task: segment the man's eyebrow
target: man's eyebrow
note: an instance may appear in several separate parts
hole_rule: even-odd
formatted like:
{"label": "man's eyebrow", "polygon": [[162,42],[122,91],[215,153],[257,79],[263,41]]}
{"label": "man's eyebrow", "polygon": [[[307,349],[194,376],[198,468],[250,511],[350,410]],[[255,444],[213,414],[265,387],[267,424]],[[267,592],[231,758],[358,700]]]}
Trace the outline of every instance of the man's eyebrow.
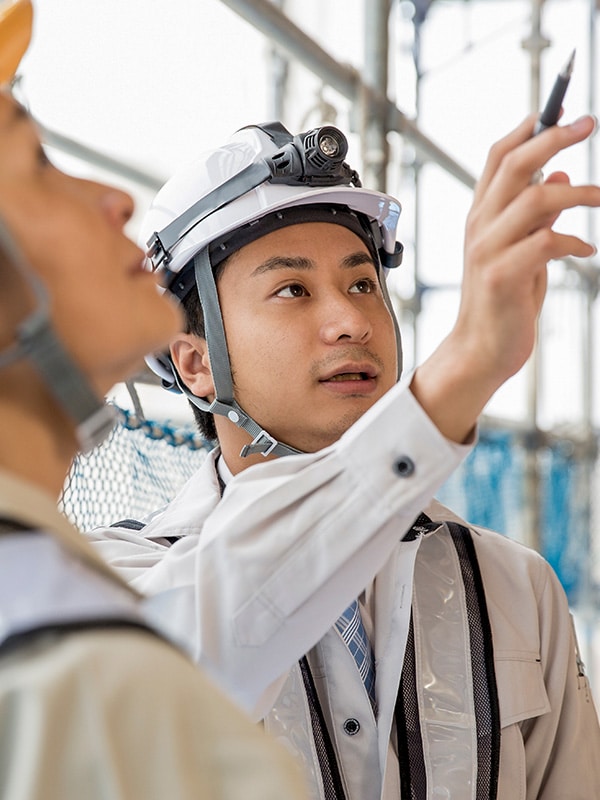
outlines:
{"label": "man's eyebrow", "polygon": [[365,264],[370,264],[376,267],[373,257],[370,253],[363,251],[358,251],[348,255],[342,260],[341,265],[344,268],[352,268],[364,265]]}
{"label": "man's eyebrow", "polygon": [[[299,270],[310,270],[315,268],[315,263],[310,259],[298,256],[273,256],[265,261],[254,269],[252,276],[257,276],[267,272],[280,269]],[[340,263],[340,267],[344,269],[350,269],[367,264],[375,265],[372,257],[369,253],[362,251],[358,251],[344,257]]]}
{"label": "man's eyebrow", "polygon": [[313,261],[307,258],[298,256],[273,256],[265,261],[254,269],[251,276],[257,276],[273,270],[281,269],[300,270],[305,270],[314,269],[315,265]]}

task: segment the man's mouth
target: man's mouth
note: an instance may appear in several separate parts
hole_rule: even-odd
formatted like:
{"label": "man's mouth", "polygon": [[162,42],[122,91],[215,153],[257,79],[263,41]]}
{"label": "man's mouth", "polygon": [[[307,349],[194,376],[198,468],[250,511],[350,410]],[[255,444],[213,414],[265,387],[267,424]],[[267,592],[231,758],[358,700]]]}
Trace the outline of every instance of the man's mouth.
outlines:
{"label": "man's mouth", "polygon": [[339,396],[365,396],[370,395],[376,390],[378,383],[378,368],[366,360],[362,362],[354,362],[340,363],[322,375],[319,379],[320,384],[331,392]]}
{"label": "man's mouth", "polygon": [[350,372],[346,373],[342,373],[334,375],[326,380],[337,382],[340,381],[359,381],[368,380],[370,376],[363,372]]}

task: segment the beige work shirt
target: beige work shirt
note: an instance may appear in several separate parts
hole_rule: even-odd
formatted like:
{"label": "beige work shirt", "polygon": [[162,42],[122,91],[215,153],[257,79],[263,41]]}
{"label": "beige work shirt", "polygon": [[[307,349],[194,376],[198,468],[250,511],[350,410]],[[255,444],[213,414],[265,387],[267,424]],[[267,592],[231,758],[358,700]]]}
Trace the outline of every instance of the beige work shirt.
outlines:
{"label": "beige work shirt", "polygon": [[[0,796],[5,800],[180,800],[187,799],[300,800],[306,796],[296,767],[289,755],[243,715],[176,648],[145,630],[100,628],[66,633],[50,631],[0,653]],[[0,517],[19,521],[50,535],[84,567],[129,591],[82,538],[57,511],[54,498],[0,470]],[[28,569],[24,562],[20,582],[25,599],[28,588]]]}

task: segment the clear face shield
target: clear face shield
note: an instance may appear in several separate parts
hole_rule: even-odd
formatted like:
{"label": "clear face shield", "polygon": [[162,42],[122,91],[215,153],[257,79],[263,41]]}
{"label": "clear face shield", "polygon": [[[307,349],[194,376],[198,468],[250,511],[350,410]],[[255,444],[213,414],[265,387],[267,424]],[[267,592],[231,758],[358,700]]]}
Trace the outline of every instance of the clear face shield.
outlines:
{"label": "clear face shield", "polygon": [[45,287],[29,266],[2,219],[0,219],[0,276],[4,276],[10,291],[4,293],[4,297],[17,297],[17,312],[21,318],[15,324],[14,341],[0,352],[0,369],[4,369],[21,359],[29,359],[60,406],[74,422],[79,449],[83,452],[88,452],[102,442],[113,428],[116,420],[113,410],[94,392],[87,378],[65,349],[53,330],[49,309],[48,294]]}

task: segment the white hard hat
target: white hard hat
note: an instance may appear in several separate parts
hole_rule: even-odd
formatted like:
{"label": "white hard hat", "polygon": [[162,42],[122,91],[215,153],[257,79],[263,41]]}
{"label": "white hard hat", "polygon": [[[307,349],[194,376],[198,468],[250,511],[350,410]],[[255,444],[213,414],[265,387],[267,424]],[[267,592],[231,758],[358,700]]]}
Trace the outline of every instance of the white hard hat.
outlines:
{"label": "white hard hat", "polygon": [[217,395],[212,403],[192,395],[180,379],[168,354],[155,354],[147,357],[147,363],[162,380],[165,387],[182,391],[201,410],[226,416],[254,436],[254,441],[242,451],[242,456],[255,452],[282,454],[297,452],[292,448],[276,441],[253,421],[235,402],[226,342],[213,273],[215,265],[237,249],[279,227],[316,218],[341,224],[351,228],[367,243],[375,258],[383,291],[396,325],[400,360],[399,332],[386,288],[383,270],[398,265],[402,258],[402,245],[395,239],[401,207],[396,199],[386,194],[362,188],[358,174],[344,162],[348,143],[343,133],[333,126],[325,126],[294,136],[278,122],[242,128],[224,146],[204,154],[195,162],[178,172],[160,189],[142,223],[141,236],[154,269],[162,274],[162,284],[181,299],[197,289],[203,308],[206,326],[206,337]]}
{"label": "white hard hat", "polygon": [[[362,188],[357,175],[339,158],[333,165],[338,170],[324,171],[320,175],[296,176],[285,171],[289,163],[288,150],[297,150],[299,137],[292,137],[278,122],[262,126],[249,126],[236,132],[224,146],[208,152],[170,178],[156,195],[142,223],[141,239],[150,250],[155,268],[164,268],[166,259],[170,273],[178,273],[198,251],[225,234],[277,210],[308,204],[340,204],[364,215],[379,226],[383,251],[394,259],[399,253],[395,237],[401,209],[400,203],[392,196]],[[335,133],[342,137],[341,132],[331,126],[325,126],[317,130],[325,141]],[[226,199],[228,186],[231,190],[232,199]]]}

